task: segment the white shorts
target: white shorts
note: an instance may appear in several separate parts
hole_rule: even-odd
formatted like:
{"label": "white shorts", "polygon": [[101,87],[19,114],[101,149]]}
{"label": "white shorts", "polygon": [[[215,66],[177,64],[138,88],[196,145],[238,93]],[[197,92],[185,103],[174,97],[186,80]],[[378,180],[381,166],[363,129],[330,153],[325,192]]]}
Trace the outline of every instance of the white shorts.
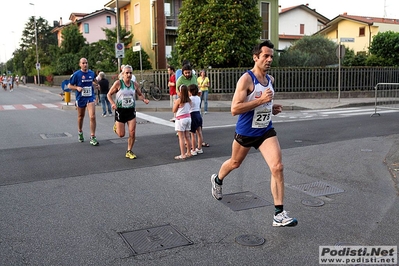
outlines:
{"label": "white shorts", "polygon": [[176,119],[175,122],[175,131],[190,131],[191,127],[191,117],[186,117],[188,118]]}

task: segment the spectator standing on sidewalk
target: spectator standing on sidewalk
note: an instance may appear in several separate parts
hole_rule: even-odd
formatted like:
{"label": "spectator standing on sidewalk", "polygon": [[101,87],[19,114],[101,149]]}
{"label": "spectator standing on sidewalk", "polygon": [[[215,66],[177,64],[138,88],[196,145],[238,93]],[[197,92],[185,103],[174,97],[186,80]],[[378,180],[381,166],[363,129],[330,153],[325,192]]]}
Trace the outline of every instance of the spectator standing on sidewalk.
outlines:
{"label": "spectator standing on sidewalk", "polygon": [[[115,123],[113,129],[116,134],[120,137],[125,137],[125,125],[127,122],[129,133],[128,144],[126,153],[124,157],[131,159],[136,159],[137,157],[132,151],[135,140],[136,126],[136,111],[135,106],[136,92],[140,100],[142,100],[145,104],[149,104],[149,100],[144,98],[144,96],[141,92],[139,87],[136,87],[135,83],[131,80],[132,71],[132,67],[128,65],[125,65],[122,71],[123,78],[116,80],[109,91],[107,95],[112,107],[115,111]],[[115,101],[113,99],[113,94],[116,94]]]}
{"label": "spectator standing on sidewalk", "polygon": [[230,158],[223,163],[218,173],[211,176],[212,190],[212,196],[218,200],[222,199],[222,184],[225,177],[233,170],[239,167],[252,147],[259,150],[270,170],[271,174],[271,190],[274,202],[275,210],[273,222],[273,226],[293,226],[297,225],[297,219],[289,217],[283,206],[284,192],[284,180],[281,148],[271,121],[272,114],[276,115],[282,111],[282,106],[278,104],[273,104],[274,90],[273,86],[274,78],[266,73],[271,69],[274,52],[274,45],[268,40],[267,40],[255,46],[252,52],[254,63],[254,67],[242,75],[237,83],[235,92],[232,100],[231,111],[232,115],[239,115],[236,127],[235,135],[232,146],[232,154]]}
{"label": "spectator standing on sidewalk", "polygon": [[179,89],[181,85],[185,85],[188,86],[192,84],[198,85],[197,82],[197,77],[193,73],[192,68],[190,64],[187,64],[182,67],[182,74],[178,79],[176,82],[177,93],[179,96]]}
{"label": "spectator standing on sidewalk", "polygon": [[201,103],[200,108],[201,110],[202,101],[204,104],[204,114],[207,114],[208,112],[208,96],[210,81],[206,74],[206,72],[203,68],[203,70],[201,70],[200,75],[197,79],[198,86],[200,90],[201,94]]}
{"label": "spectator standing on sidewalk", "polygon": [[203,139],[202,130],[203,122],[200,110],[200,106],[201,100],[198,94],[199,94],[198,85],[192,84],[188,86],[191,103],[190,113],[191,117],[191,130],[190,128],[191,136],[191,145],[192,143],[191,155],[197,155],[203,153],[202,147]]}
{"label": "spectator standing on sidewalk", "polygon": [[105,74],[104,72],[100,72],[99,75],[98,83],[100,90],[100,100],[102,107],[102,115],[104,118],[107,114],[107,109],[108,111],[108,116],[112,116],[112,112],[111,105],[107,97],[107,95],[109,91],[109,83],[108,79],[105,78]]}
{"label": "spectator standing on sidewalk", "polygon": [[[168,66],[168,70],[169,78],[168,84],[170,97],[170,107],[173,107],[174,102],[177,98],[176,85],[176,81],[175,68],[172,66]],[[170,120],[171,122],[175,122],[175,116],[171,119]]]}
{"label": "spectator standing on sidewalk", "polygon": [[68,86],[68,88],[75,91],[76,104],[78,112],[78,139],[80,142],[84,142],[84,137],[82,129],[85,115],[86,107],[89,113],[90,123],[90,131],[91,133],[90,144],[94,146],[100,145],[98,141],[97,141],[95,133],[96,129],[95,99],[96,96],[93,85],[93,81],[95,78],[95,73],[88,68],[88,62],[86,58],[81,58],[79,62],[81,69],[74,72],[71,77]]}
{"label": "spectator standing on sidewalk", "polygon": [[175,114],[176,112],[175,131],[177,132],[179,140],[180,154],[174,157],[175,160],[183,160],[192,156],[190,152],[191,152],[190,130],[191,126],[191,114],[190,116],[191,101],[189,96],[188,89],[186,85],[181,85],[179,88],[180,94],[178,99],[174,103],[172,110]]}
{"label": "spectator standing on sidewalk", "polygon": [[99,73],[102,71],[98,70],[96,72],[96,76],[94,80],[93,79],[93,84],[95,91],[96,97],[95,101],[95,105],[99,105],[100,103],[100,88],[98,82],[100,79]]}

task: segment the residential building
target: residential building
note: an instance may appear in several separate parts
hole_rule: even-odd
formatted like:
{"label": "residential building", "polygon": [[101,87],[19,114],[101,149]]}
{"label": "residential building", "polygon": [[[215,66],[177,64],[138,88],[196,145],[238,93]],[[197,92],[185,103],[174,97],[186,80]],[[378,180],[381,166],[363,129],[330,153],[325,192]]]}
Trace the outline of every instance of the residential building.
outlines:
{"label": "residential building", "polygon": [[304,5],[299,5],[281,9],[279,13],[279,38],[278,49],[282,50],[291,46],[293,42],[300,39],[304,36],[310,36],[324,28],[330,20],[316,11],[316,9],[311,9],[308,4]]}
{"label": "residential building", "polygon": [[[142,1],[138,0],[133,2],[129,0],[117,0],[118,4],[120,25],[128,30],[132,31],[133,35],[132,46],[140,45],[143,50],[149,55],[150,61],[154,69],[167,69],[167,58],[171,56],[172,50],[176,42],[177,34],[177,30],[179,25],[178,18],[179,11],[182,6],[183,0],[158,0]],[[278,0],[259,0],[259,4],[260,16],[263,18],[262,25],[261,39],[270,39],[273,43],[277,44],[278,40]],[[103,6],[116,9],[116,0],[112,0]]]}
{"label": "residential building", "polygon": [[[346,12],[341,15],[339,15],[330,21],[324,29],[320,30],[317,34],[321,34],[338,43],[345,40],[345,42],[341,43],[350,49],[353,49],[355,53],[363,52],[367,52],[372,42],[373,37],[380,32],[392,31],[399,32],[399,19],[382,18],[362,16],[348,15]],[[348,39],[352,42],[346,42]]]}
{"label": "residential building", "polygon": [[80,31],[88,43],[93,43],[106,38],[105,32],[101,28],[115,29],[116,25],[116,15],[114,11],[107,8],[105,8],[91,13],[71,13],[69,20],[70,20],[67,24],[63,24],[61,18],[58,26],[53,29],[52,32],[57,34],[58,44],[60,46],[62,42],[62,30],[66,27],[72,24],[78,25]]}

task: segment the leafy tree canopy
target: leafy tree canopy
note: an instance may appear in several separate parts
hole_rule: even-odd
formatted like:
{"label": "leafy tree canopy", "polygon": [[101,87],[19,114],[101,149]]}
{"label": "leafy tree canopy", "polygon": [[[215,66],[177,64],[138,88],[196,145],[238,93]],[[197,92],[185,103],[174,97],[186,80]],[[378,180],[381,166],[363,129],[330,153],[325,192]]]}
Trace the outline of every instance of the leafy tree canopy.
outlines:
{"label": "leafy tree canopy", "polygon": [[301,39],[297,41],[284,52],[280,55],[279,66],[284,67],[311,67],[332,65],[338,63],[338,59],[336,56],[336,49],[337,45],[332,41],[322,36],[318,35],[312,36],[305,36]]}
{"label": "leafy tree canopy", "polygon": [[[118,62],[115,56],[115,43],[117,43],[117,28],[111,29],[103,28],[102,30],[105,32],[106,38],[105,40],[99,40],[98,42],[90,44],[90,53],[89,60],[93,69],[100,70],[106,72],[118,72]],[[131,32],[126,30],[122,27],[120,27],[119,38],[120,42],[124,43],[125,47],[125,57],[129,46],[132,40],[133,36]]]}
{"label": "leafy tree canopy", "polygon": [[[37,32],[37,48],[38,58],[42,68],[44,67],[52,62],[53,56],[51,52],[53,47],[57,45],[57,40],[55,36],[51,31],[52,27],[48,24],[47,20],[40,17],[35,20],[35,17],[31,16],[25,26],[25,28],[22,33],[20,48],[14,52],[14,56],[16,60],[14,60],[14,64],[19,72],[26,74],[34,75],[36,71],[35,67],[37,59],[36,52],[36,30]],[[36,21],[36,27],[34,26]]]}
{"label": "leafy tree canopy", "polygon": [[218,67],[239,67],[252,65],[252,57],[251,52],[253,47],[259,40],[261,29],[261,19],[259,15],[259,10],[257,6],[258,1],[254,0],[227,0],[223,1],[215,0],[185,0],[181,9],[180,8],[178,35],[176,42],[176,48],[178,52],[178,59],[181,63],[184,59],[188,59],[192,64],[202,68],[207,66]]}
{"label": "leafy tree canopy", "polygon": [[368,60],[369,63],[375,65],[376,61],[384,66],[399,66],[399,32],[387,31],[385,32],[381,32],[374,36],[370,47],[369,52],[374,56]]}

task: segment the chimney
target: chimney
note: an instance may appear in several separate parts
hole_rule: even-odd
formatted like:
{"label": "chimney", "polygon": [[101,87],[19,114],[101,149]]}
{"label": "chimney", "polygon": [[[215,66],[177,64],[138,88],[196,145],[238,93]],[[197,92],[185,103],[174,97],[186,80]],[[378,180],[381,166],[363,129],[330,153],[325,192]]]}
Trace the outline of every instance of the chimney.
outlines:
{"label": "chimney", "polygon": [[60,17],[59,24],[59,26],[62,26],[63,25],[62,21],[62,17]]}
{"label": "chimney", "polygon": [[347,12],[344,12],[343,15],[347,15]]}

